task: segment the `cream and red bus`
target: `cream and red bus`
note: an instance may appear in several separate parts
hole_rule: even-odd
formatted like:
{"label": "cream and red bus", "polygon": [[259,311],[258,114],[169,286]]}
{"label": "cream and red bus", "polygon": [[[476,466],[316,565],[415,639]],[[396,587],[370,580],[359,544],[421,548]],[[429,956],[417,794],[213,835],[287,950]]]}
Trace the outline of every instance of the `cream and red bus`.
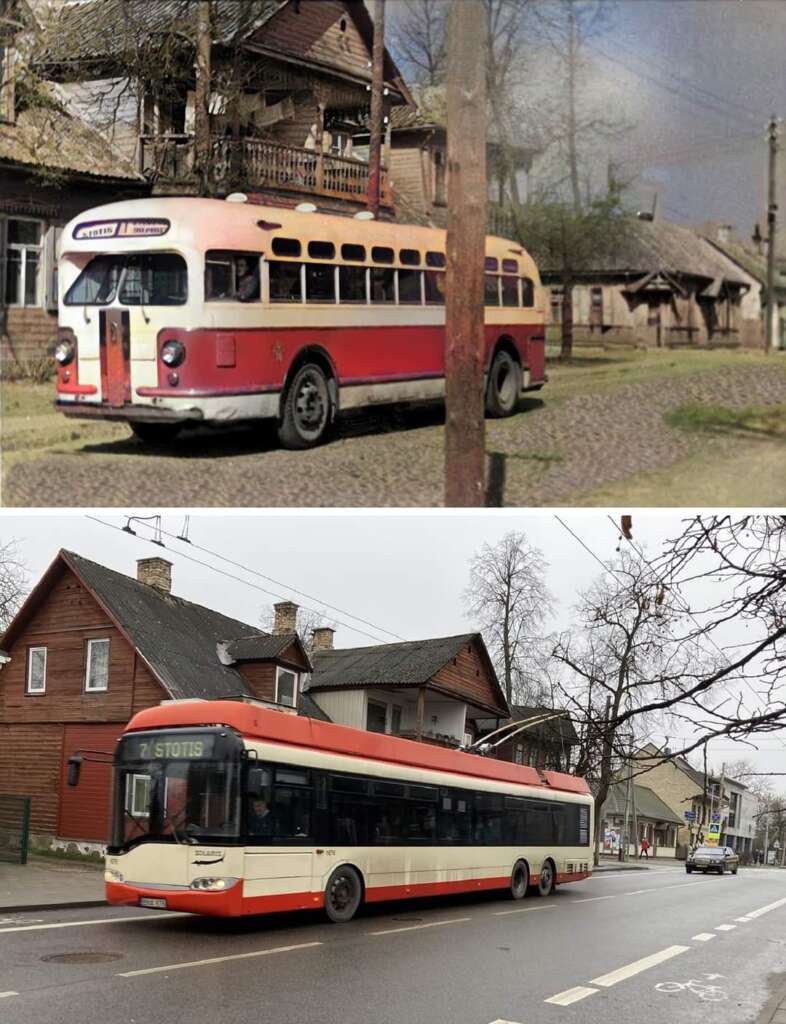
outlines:
{"label": "cream and red bus", "polygon": [[106,891],[108,903],[223,916],[322,908],[333,921],[348,921],[363,902],[500,889],[519,900],[531,889],[547,896],[557,884],[587,878],[591,872],[592,796],[583,778],[305,718],[251,702],[226,700],[171,702],[137,713],[118,742],[114,760],[113,832],[106,859]]}
{"label": "cream and red bus", "polygon": [[[185,425],[275,419],[283,445],[300,449],[320,442],[339,411],[388,403],[415,403],[444,397],[445,231],[267,206],[239,201],[185,197],[138,199],[106,205],[81,214],[64,228],[60,245],[56,407],[69,416],[126,420],[141,440],[169,440]],[[537,269],[531,257],[515,242],[490,236],[486,244],[486,410],[493,417],[513,414],[520,395],[545,383],[544,300]]]}

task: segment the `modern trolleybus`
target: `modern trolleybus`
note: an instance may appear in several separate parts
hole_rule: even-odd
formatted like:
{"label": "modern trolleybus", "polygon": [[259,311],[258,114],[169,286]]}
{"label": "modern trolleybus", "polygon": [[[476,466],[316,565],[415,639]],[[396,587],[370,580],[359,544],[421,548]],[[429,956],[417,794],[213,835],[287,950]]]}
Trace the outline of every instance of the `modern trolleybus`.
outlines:
{"label": "modern trolleybus", "polygon": [[[98,207],[79,215],[65,227],[60,243],[57,406],[65,415],[126,420],[142,440],[166,440],[189,424],[275,419],[283,445],[299,449],[318,443],[339,410],[390,403],[427,401],[444,397],[445,231],[225,200],[179,197],[130,200]],[[513,414],[521,394],[544,385],[544,297],[535,263],[518,243],[490,236],[486,243],[486,410],[493,417]]]}
{"label": "modern trolleybus", "polygon": [[106,860],[106,888],[108,903],[226,916],[323,907],[332,921],[348,921],[362,902],[495,889],[507,890],[515,900],[524,897],[530,886],[547,896],[556,884],[587,878],[591,872],[592,796],[582,778],[300,717],[247,701],[174,701],[139,713],[130,722],[115,752],[113,832]]}

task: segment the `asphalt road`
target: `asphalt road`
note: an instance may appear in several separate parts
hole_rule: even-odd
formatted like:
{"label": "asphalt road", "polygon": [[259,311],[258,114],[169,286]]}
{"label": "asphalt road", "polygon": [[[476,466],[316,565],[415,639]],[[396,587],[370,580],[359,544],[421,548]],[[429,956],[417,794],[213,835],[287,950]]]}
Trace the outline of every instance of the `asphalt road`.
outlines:
{"label": "asphalt road", "polygon": [[647,1024],[739,1024],[754,1019],[786,974],[786,872],[742,868],[738,876],[687,876],[681,866],[643,872],[607,873],[560,889],[553,897],[513,903],[496,894],[370,907],[347,926],[328,925],[319,914],[222,921],[136,910],[63,911],[0,917],[0,1019],[3,1023],[162,1024],[169,1022],[295,1024],[527,1024],[646,1020]]}

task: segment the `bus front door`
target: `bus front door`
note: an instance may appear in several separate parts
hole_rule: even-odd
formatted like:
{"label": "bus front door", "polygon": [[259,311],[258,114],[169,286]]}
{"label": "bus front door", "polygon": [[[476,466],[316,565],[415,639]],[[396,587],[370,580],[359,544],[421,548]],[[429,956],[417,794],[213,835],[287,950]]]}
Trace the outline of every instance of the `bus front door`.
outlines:
{"label": "bus front door", "polygon": [[129,314],[128,310],[109,309],[100,311],[100,359],[103,402],[118,408],[131,400],[130,371],[130,341]]}

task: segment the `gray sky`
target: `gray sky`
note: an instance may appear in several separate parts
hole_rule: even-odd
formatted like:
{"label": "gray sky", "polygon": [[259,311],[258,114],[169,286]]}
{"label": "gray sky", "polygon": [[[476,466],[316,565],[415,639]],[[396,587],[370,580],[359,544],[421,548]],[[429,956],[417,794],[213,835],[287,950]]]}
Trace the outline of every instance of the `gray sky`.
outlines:
{"label": "gray sky", "polygon": [[[131,536],[116,529],[127,521],[113,511],[94,514],[116,528],[105,527],[81,514],[7,514],[2,517],[2,541],[16,539],[34,584],[61,546],[132,576],[137,558],[160,554],[173,562],[173,592],[256,625],[263,609],[275,600],[288,599],[322,608],[329,603],[343,610],[327,613],[388,643],[396,638],[382,630],[410,639],[462,633],[474,625],[464,616],[461,595],[467,584],[469,558],[485,543],[494,544],[509,530],[523,531],[531,543],[542,549],[549,564],[548,585],[556,599],[555,617],[547,629],[567,629],[577,593],[603,571],[595,560],[552,514],[516,512],[372,512],[357,514],[322,510],[315,512],[191,514],[189,532],[191,546],[164,535],[165,550],[150,542],[150,528],[132,523],[140,536]],[[602,561],[614,557],[618,536],[605,511],[559,512],[560,516]],[[724,739],[710,745],[710,758],[719,764],[745,755],[762,771],[783,770],[786,730],[760,738],[758,754]],[[649,559],[658,553],[664,540],[681,533],[681,512],[634,514],[634,537]],[[339,624],[335,638],[337,647],[362,646],[376,640]],[[163,530],[176,536],[183,529],[184,513],[163,514]],[[729,629],[718,642],[736,643],[743,634]],[[239,564],[239,568],[197,549],[197,544]],[[343,612],[362,617],[374,626],[358,623]],[[254,575],[252,570],[281,582],[281,586]],[[314,596],[313,602],[295,593],[293,587]]]}

